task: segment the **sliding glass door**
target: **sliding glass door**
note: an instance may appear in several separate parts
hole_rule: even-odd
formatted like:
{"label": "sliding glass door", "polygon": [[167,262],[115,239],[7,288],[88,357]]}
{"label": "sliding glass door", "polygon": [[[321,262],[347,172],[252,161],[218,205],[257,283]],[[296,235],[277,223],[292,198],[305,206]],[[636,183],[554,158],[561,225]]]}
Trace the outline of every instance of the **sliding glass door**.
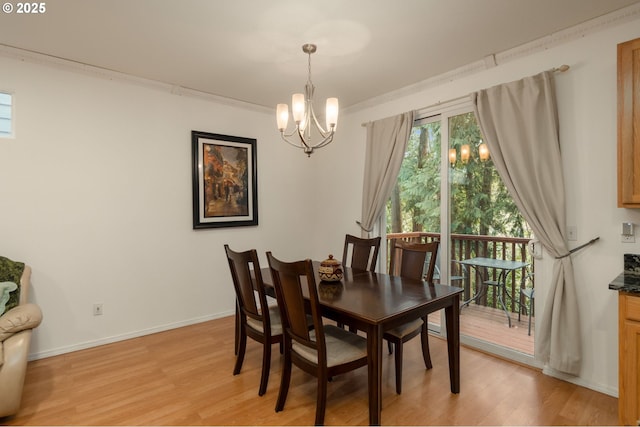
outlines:
{"label": "sliding glass door", "polygon": [[[535,330],[528,334],[528,312],[519,316],[520,288],[532,286],[531,266],[505,272],[497,268],[485,267],[472,267],[460,262],[474,258],[490,258],[510,265],[514,262],[530,260],[526,248],[531,234],[527,225],[519,213],[495,169],[468,100],[422,113],[415,123],[395,190],[388,205],[387,218],[387,229],[389,240],[440,241],[439,260],[434,280],[465,288],[464,300],[471,300],[461,310],[461,334],[467,343],[526,363],[533,354],[533,340]],[[444,321],[437,312],[429,317],[430,329],[435,333],[444,333],[439,326]]]}

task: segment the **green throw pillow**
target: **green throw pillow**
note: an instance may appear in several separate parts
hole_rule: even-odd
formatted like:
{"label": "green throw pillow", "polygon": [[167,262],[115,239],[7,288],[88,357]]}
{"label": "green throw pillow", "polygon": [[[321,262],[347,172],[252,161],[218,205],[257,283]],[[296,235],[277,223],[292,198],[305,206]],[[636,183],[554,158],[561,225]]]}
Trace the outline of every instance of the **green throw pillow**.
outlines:
{"label": "green throw pillow", "polygon": [[8,281],[6,282],[0,282],[0,317],[6,310],[6,304],[10,298],[10,294],[17,289],[17,284],[13,282]]}
{"label": "green throw pillow", "polygon": [[5,306],[5,310],[7,311],[19,305],[20,295],[20,280],[25,267],[25,264],[21,262],[16,262],[4,257],[0,256],[0,282],[12,282],[17,284],[17,289],[11,293],[8,301]]}

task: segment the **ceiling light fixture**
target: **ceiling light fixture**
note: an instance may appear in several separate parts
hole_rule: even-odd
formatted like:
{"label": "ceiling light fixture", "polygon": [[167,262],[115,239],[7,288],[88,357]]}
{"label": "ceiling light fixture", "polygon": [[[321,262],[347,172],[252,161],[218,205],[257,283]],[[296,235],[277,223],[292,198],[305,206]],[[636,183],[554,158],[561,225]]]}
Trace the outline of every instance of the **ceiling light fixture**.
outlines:
{"label": "ceiling light fixture", "polygon": [[[316,52],[317,46],[313,44],[303,44],[302,49],[308,56],[308,78],[305,88],[305,94],[297,93],[292,96],[292,112],[296,127],[290,133],[286,133],[289,115],[288,104],[277,104],[276,116],[278,129],[284,141],[295,147],[303,149],[309,157],[315,149],[321,148],[332,142],[337,124],[338,114],[338,98],[328,98],[326,102],[326,130],[321,126],[313,109],[313,97],[315,88],[311,80],[311,54]],[[319,140],[313,143],[312,126],[316,129],[315,133],[319,133]]]}

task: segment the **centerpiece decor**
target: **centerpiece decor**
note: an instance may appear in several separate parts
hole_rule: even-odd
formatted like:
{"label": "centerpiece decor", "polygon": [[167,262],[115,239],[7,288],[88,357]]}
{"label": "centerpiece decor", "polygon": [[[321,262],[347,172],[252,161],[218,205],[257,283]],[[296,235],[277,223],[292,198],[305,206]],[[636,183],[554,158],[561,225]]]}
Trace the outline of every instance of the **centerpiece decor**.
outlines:
{"label": "centerpiece decor", "polygon": [[334,282],[342,280],[343,276],[343,271],[341,262],[333,258],[333,255],[330,254],[328,259],[322,261],[318,270],[320,279],[327,282]]}

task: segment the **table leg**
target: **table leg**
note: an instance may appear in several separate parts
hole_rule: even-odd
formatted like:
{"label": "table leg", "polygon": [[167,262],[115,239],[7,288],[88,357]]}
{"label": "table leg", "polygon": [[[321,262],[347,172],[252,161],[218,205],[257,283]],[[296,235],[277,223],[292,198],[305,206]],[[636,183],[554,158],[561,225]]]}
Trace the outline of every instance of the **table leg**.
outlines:
{"label": "table leg", "polygon": [[[473,301],[475,301],[477,305],[478,304],[478,300],[485,294],[487,293],[486,288],[487,290],[487,286],[485,286],[483,282],[482,283],[481,281],[480,286],[476,285],[476,291],[475,295],[471,296],[469,300],[463,302],[461,306],[461,307],[468,306]],[[469,273],[473,270],[469,269]]]}
{"label": "table leg", "polygon": [[367,332],[368,360],[368,379],[369,401],[369,411],[370,425],[380,425],[381,421],[382,395],[382,360],[383,334],[381,325],[370,325]]}
{"label": "table leg", "polygon": [[505,294],[507,293],[506,286],[506,280],[508,272],[504,270],[502,270],[499,275],[497,281],[498,285],[497,290],[497,296],[502,308],[505,313],[508,320],[508,325],[511,329],[511,320],[509,312],[506,306],[505,299]]}
{"label": "table leg", "polygon": [[451,393],[460,393],[460,329],[459,325],[460,305],[459,293],[452,298],[452,304],[445,308],[445,314],[447,337],[447,341],[449,364],[450,377]]}

